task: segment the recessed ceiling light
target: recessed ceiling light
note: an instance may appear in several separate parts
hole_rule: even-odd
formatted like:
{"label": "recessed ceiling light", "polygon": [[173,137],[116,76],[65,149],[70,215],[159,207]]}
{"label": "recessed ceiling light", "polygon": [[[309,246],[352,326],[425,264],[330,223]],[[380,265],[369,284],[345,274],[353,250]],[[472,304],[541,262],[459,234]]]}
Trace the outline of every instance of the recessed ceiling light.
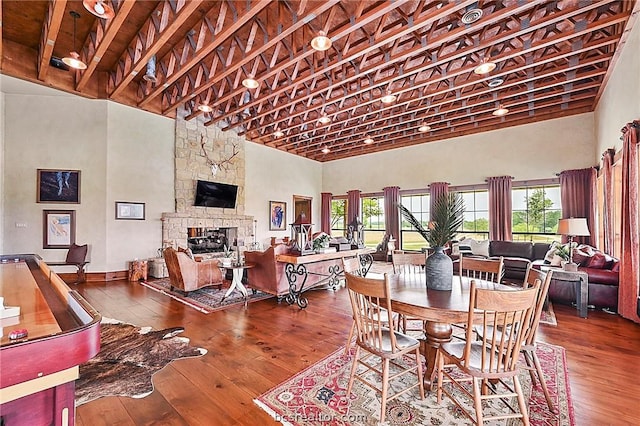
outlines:
{"label": "recessed ceiling light", "polygon": [[326,154],[330,152],[330,149],[326,146],[322,149],[322,153]]}
{"label": "recessed ceiling light", "polygon": [[474,23],[481,19],[483,15],[483,10],[478,8],[474,8],[469,10],[463,15],[461,19],[462,23],[466,25]]}
{"label": "recessed ceiling light", "polygon": [[420,126],[418,129],[419,132],[427,132],[431,130],[431,128],[430,126],[425,124],[425,125]]}
{"label": "recessed ceiling light", "polygon": [[482,75],[487,74],[492,71],[496,68],[496,64],[494,62],[488,61],[486,59],[482,61],[482,63],[475,68],[474,71],[475,74]]}
{"label": "recessed ceiling light", "polygon": [[242,85],[247,88],[250,89],[254,89],[258,87],[259,87],[259,82],[252,77],[253,76],[248,76],[247,78],[242,81]]}
{"label": "recessed ceiling light", "polygon": [[382,96],[380,100],[381,100],[382,103],[389,104],[395,102],[397,98],[398,97],[390,92],[392,91],[388,91],[386,95]]}
{"label": "recessed ceiling light", "polygon": [[509,111],[510,110],[506,108],[502,105],[500,105],[500,107],[491,113],[495,116],[502,116],[506,115]]}
{"label": "recessed ceiling light", "polygon": [[488,86],[493,88],[501,85],[504,83],[504,79],[500,77],[496,77],[488,81],[487,84]]}
{"label": "recessed ceiling light", "polygon": [[320,117],[318,121],[323,124],[327,124],[331,122],[332,121],[331,118],[326,115],[326,113]]}
{"label": "recessed ceiling light", "polygon": [[368,138],[365,138],[363,142],[366,144],[371,144],[375,141],[370,137],[366,137]]}
{"label": "recessed ceiling light", "polygon": [[100,18],[105,19],[110,19],[114,17],[115,13],[111,5],[107,2],[103,0],[83,0],[83,6],[91,13]]}
{"label": "recessed ceiling light", "polygon": [[284,133],[282,131],[278,130],[276,130],[273,134],[274,137],[279,138],[284,136]]}
{"label": "recessed ceiling light", "polygon": [[197,108],[201,111],[204,112],[212,112],[213,110],[213,109],[210,105],[206,104],[199,104]]}
{"label": "recessed ceiling light", "polygon": [[326,33],[324,31],[320,31],[316,37],[311,40],[311,46],[314,50],[321,51],[326,51],[331,47],[332,43],[331,39],[327,37]]}

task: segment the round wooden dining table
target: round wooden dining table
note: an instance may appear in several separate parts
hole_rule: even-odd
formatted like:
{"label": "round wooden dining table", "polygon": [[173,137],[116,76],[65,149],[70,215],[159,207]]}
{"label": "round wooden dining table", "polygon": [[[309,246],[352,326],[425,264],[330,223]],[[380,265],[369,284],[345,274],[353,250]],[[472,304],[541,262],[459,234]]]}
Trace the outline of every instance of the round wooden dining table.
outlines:
{"label": "round wooden dining table", "polygon": [[[424,273],[410,273],[408,274],[390,274],[391,304],[394,312],[425,321],[424,333],[426,338],[421,343],[421,351],[426,360],[426,368],[424,378],[425,389],[430,389],[434,381],[436,353],[440,345],[451,340],[452,336],[452,324],[467,322],[469,307],[469,292],[471,279],[465,277],[453,276],[452,291],[426,289],[426,277]],[[476,287],[498,290],[516,290],[519,288],[476,279]]]}

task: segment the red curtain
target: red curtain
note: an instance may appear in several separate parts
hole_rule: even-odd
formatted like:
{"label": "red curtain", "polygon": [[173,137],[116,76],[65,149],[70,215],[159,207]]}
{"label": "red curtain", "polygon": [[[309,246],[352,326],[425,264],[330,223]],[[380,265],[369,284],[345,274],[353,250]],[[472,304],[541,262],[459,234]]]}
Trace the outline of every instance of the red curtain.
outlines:
{"label": "red curtain", "polygon": [[327,234],[331,235],[331,208],[332,194],[323,192],[321,195],[321,231]]}
{"label": "red curtain", "polygon": [[512,241],[512,176],[501,176],[499,177],[491,177],[487,179],[488,187],[489,217],[489,240],[495,240]]}
{"label": "red curtain", "polygon": [[[594,168],[586,168],[588,169],[571,170],[560,172],[560,184],[562,211],[563,218],[586,218],[589,231],[593,236],[596,224],[595,219],[595,213],[596,201],[594,197],[596,181],[596,172]],[[592,241],[591,235],[586,237],[575,237],[574,240],[579,244],[584,244],[595,245]],[[563,237],[565,243],[567,237]]]}
{"label": "red curtain", "polygon": [[430,213],[432,216],[434,209],[435,203],[440,197],[444,195],[448,195],[449,191],[449,183],[445,182],[434,182],[429,185],[430,201]]}
{"label": "red curtain", "polygon": [[383,187],[384,199],[384,205],[385,225],[386,233],[392,236],[397,241],[399,241],[399,206],[400,203],[399,186]]}
{"label": "red curtain", "polygon": [[623,127],[622,170],[622,225],[621,246],[622,256],[620,267],[618,312],[622,316],[635,322],[640,323],[638,312],[640,300],[639,284],[640,276],[640,240],[639,231],[638,170],[638,155],[640,135],[640,121],[635,121]]}
{"label": "red curtain", "polygon": [[613,177],[613,166],[615,153],[615,149],[609,149],[602,154],[603,172],[602,176],[603,180],[603,187],[604,199],[602,216],[603,220],[603,237],[604,247],[601,249],[608,254],[612,254],[614,250],[614,200]]}
{"label": "red curtain", "polygon": [[361,192],[358,190],[351,190],[347,192],[347,217],[348,223],[344,225],[347,225],[352,222],[354,218],[360,218],[360,196]]}

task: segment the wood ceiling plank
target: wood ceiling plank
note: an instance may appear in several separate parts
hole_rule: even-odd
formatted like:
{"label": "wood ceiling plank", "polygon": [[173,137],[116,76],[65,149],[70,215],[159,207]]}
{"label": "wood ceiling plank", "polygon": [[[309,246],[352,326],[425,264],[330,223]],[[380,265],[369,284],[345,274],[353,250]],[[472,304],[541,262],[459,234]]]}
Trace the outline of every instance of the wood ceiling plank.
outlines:
{"label": "wood ceiling plank", "polygon": [[[49,0],[47,14],[45,18],[38,50],[37,73],[38,80],[45,81],[47,77],[49,69],[49,65],[65,12],[67,0],[55,1]],[[2,36],[1,32],[2,27],[0,18],[0,47]],[[2,56],[0,48],[0,62]],[[1,8],[0,10],[0,16],[1,18]]]}

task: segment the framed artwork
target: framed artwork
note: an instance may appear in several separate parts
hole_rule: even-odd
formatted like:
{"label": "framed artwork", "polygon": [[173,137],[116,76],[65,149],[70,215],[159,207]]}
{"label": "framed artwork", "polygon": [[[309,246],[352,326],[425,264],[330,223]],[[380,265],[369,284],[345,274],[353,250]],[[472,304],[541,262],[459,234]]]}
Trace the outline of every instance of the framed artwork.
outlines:
{"label": "framed artwork", "polygon": [[37,203],[71,203],[80,204],[80,170],[61,170],[37,169]]}
{"label": "framed artwork", "polygon": [[312,197],[301,196],[297,195],[293,195],[294,210],[294,214],[293,219],[295,223],[302,214],[303,221],[301,222],[312,224],[312,218],[311,214],[312,210]]}
{"label": "framed artwork", "polygon": [[75,210],[43,210],[43,249],[69,248],[75,242]]}
{"label": "framed artwork", "polygon": [[115,219],[122,220],[145,220],[145,203],[131,202],[115,202]]}
{"label": "framed artwork", "polygon": [[269,211],[270,217],[269,224],[270,222],[269,229],[272,230],[286,230],[286,202],[276,201],[269,201]]}

